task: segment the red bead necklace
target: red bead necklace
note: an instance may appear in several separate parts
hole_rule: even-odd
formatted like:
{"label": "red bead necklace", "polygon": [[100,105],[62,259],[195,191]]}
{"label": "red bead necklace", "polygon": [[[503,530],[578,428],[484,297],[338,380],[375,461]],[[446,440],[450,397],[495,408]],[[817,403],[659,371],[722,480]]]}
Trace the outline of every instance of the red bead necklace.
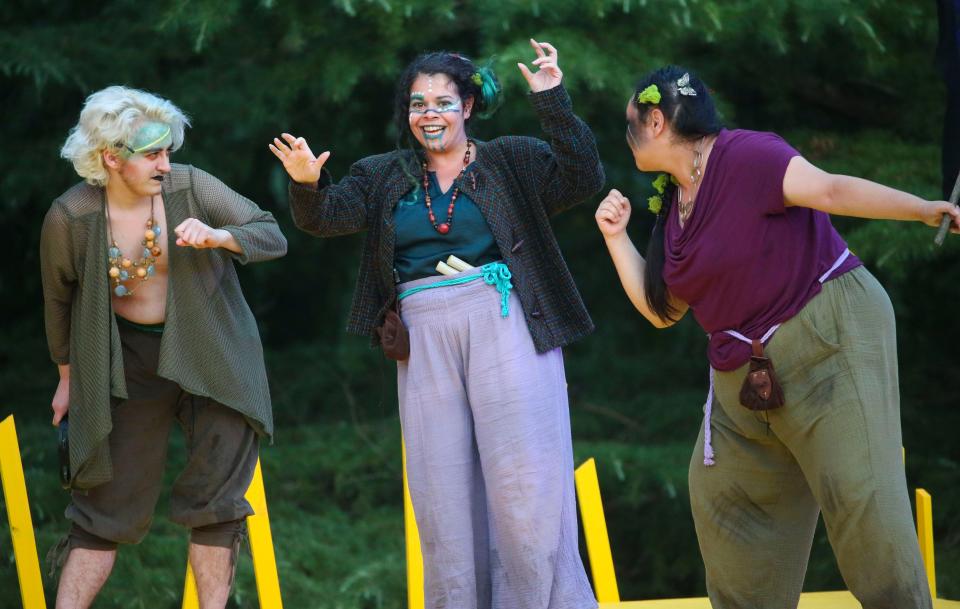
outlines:
{"label": "red bead necklace", "polygon": [[[432,209],[432,201],[429,192],[429,182],[427,170],[427,163],[423,162],[423,183],[426,205],[428,212],[428,219],[438,233],[445,235],[451,230],[452,226],[455,203],[459,194],[459,186],[455,186],[451,198],[447,211],[447,217],[445,222],[438,224],[434,213]],[[466,169],[470,162],[471,155],[471,151],[470,147],[473,142],[468,139],[466,151],[463,160],[463,168],[458,176],[458,180],[464,176]]]}

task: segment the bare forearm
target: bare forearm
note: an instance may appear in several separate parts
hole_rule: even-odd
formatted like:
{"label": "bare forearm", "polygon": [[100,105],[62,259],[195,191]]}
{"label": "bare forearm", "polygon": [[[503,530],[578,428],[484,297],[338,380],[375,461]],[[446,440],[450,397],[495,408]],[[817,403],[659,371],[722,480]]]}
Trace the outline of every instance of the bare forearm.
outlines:
{"label": "bare forearm", "polygon": [[830,213],[840,215],[877,219],[913,221],[922,221],[924,217],[922,211],[928,202],[918,197],[871,181],[849,176],[833,175],[831,180],[830,197]]}
{"label": "bare forearm", "polygon": [[220,247],[236,254],[243,254],[243,249],[236,239],[233,234],[228,231],[220,228],[218,231],[220,239],[219,247]]}
{"label": "bare forearm", "polygon": [[811,164],[804,157],[797,156],[790,161],[783,182],[785,206],[795,205],[818,210],[831,214],[868,218],[908,221],[920,221],[930,226],[940,226],[944,214],[953,217],[951,232],[960,233],[960,209],[946,201],[928,201],[907,193],[856,177],[829,174]]}
{"label": "bare forearm", "polygon": [[644,286],[644,278],[646,267],[645,261],[625,231],[611,237],[605,237],[605,241],[625,292],[633,305],[650,323],[659,328],[668,327],[648,306]]}
{"label": "bare forearm", "polygon": [[70,375],[70,364],[59,364],[57,366],[59,374],[61,380],[65,379],[69,379]]}

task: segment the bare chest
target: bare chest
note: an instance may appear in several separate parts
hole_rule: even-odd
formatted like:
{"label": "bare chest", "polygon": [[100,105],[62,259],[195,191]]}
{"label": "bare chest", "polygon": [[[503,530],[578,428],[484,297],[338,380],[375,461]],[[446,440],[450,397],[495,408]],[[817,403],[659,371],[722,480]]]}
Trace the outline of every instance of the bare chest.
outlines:
{"label": "bare chest", "polygon": [[158,196],[151,215],[150,207],[127,209],[111,209],[108,218],[107,242],[109,260],[107,272],[110,278],[110,290],[117,309],[125,309],[145,299],[152,301],[164,299],[169,268],[168,245],[168,228],[165,218],[163,203]]}

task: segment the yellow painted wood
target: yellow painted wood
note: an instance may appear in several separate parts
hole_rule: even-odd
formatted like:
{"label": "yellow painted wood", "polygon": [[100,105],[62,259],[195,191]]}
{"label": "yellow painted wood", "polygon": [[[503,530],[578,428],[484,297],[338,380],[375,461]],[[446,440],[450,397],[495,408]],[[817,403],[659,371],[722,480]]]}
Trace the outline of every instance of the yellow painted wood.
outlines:
{"label": "yellow painted wood", "polygon": [[[258,592],[259,606],[263,609],[283,609],[277,569],[261,466],[258,458],[253,478],[245,496],[255,512],[246,519],[248,535],[253,562],[254,574]],[[182,609],[199,609],[196,583],[191,566],[188,559]]]}
{"label": "yellow painted wood", "polygon": [[0,476],[9,523],[23,609],[42,609],[46,607],[33,527],[19,447],[13,416],[10,415],[0,423]]}
{"label": "yellow painted wood", "polygon": [[[686,598],[684,599],[666,599],[646,601],[635,601],[616,603],[600,603],[600,609],[712,609],[707,598]],[[861,609],[861,604],[848,592],[811,592],[802,594],[799,604],[797,609]],[[960,602],[937,599],[933,602],[934,609],[960,609]]]}
{"label": "yellow painted wood", "polygon": [[261,467],[258,459],[253,479],[245,497],[253,508],[254,514],[247,518],[247,527],[260,606],[264,609],[283,609],[274,549]]}
{"label": "yellow painted wood", "polygon": [[199,605],[198,594],[196,586],[196,582],[193,574],[192,567],[188,558],[186,573],[182,609],[199,609]]}
{"label": "yellow painted wood", "polygon": [[923,561],[932,597],[936,598],[937,593],[936,586],[932,510],[932,496],[923,489],[917,488],[916,493],[916,508],[917,530],[921,556]]}
{"label": "yellow painted wood", "polygon": [[[592,569],[595,569],[592,543],[596,543],[609,554],[609,544],[600,496],[594,460],[590,459],[576,470],[577,488],[586,540]],[[932,499],[924,489],[916,489],[918,537],[932,596],[934,609],[960,609],[960,602],[936,598],[935,566],[934,561],[932,519]],[[596,583],[597,575],[594,571],[595,586],[601,609],[712,609],[708,598],[681,598],[623,602],[611,601],[609,597],[602,596]],[[835,592],[809,592],[801,595],[798,609],[862,609],[860,604],[849,591]],[[599,529],[590,530],[591,525],[596,526],[597,514],[603,525],[601,534]],[[591,504],[585,508],[584,502],[592,493],[591,484],[595,489],[595,496],[590,498]],[[609,562],[609,574],[616,586],[611,556]]]}
{"label": "yellow painted wood", "polygon": [[407,582],[408,609],[425,609],[423,563],[419,535],[409,491],[407,475],[405,445],[402,444],[403,479],[404,518],[406,542]]}
{"label": "yellow painted wood", "polygon": [[583,528],[594,586],[594,591],[600,603],[619,602],[620,599],[599,486],[595,460],[590,458],[575,470],[575,481]]}

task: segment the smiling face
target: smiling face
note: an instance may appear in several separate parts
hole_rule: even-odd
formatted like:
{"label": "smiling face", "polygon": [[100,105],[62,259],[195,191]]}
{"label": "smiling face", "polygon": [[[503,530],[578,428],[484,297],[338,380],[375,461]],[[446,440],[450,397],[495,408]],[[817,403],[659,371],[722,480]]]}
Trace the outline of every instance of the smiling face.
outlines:
{"label": "smiling face", "polygon": [[474,98],[462,100],[456,85],[447,75],[441,74],[419,74],[411,86],[409,108],[409,126],[415,138],[427,151],[442,152],[457,147],[466,140],[465,121],[469,118]]}

